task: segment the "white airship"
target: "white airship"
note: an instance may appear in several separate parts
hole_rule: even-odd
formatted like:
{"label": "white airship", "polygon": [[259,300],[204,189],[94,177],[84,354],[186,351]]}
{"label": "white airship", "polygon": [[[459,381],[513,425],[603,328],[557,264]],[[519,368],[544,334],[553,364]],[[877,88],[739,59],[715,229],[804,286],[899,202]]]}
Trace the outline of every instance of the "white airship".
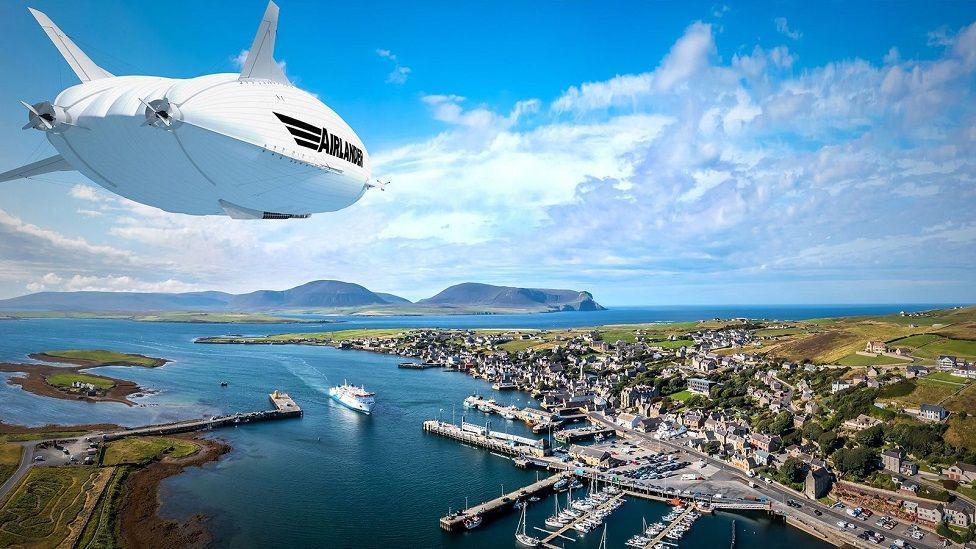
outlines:
{"label": "white airship", "polygon": [[226,215],[238,219],[274,219],[307,218],[311,213],[335,211],[353,205],[368,188],[383,185],[371,183],[370,159],[361,140],[345,121],[313,95],[292,85],[273,57],[279,8],[271,1],[266,10],[240,74],[216,74],[187,79],[146,76],[115,76],[98,66],[40,10],[28,9],[82,82],[59,93],[55,100],[23,105],[29,110],[26,129],[42,130],[59,154],[1,174],[0,181],[26,178],[50,172],[75,170],[115,194],[170,212],[198,215]]}

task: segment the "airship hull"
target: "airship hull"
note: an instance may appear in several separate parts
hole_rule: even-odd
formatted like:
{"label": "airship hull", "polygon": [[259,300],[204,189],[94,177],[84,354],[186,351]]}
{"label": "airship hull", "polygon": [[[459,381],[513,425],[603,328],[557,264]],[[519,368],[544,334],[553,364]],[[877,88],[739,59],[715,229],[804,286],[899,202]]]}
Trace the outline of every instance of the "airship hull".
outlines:
{"label": "airship hull", "polygon": [[[237,74],[221,74],[183,80],[152,77],[129,76],[100,79],[68,88],[57,97],[56,104],[65,106],[73,126],[48,135],[52,144],[74,168],[110,191],[130,199],[171,212],[204,215],[225,213],[221,201],[256,211],[301,214],[333,211],[348,207],[362,196],[370,176],[367,156],[362,159],[363,166],[298,145],[286,126],[273,114],[278,111],[325,129],[364,151],[361,141],[337,114],[309,94],[291,86],[268,82],[240,82]],[[179,108],[180,117],[170,125],[146,125],[145,101],[164,96]]]}
{"label": "airship hull", "polygon": [[144,76],[116,76],[95,64],[45,13],[28,9],[82,82],[63,91],[52,102],[22,103],[29,112],[25,127],[43,131],[59,154],[0,174],[0,181],[31,177],[54,171],[77,170],[109,191],[143,204],[171,212],[199,215],[225,214],[235,218],[270,219],[304,218],[313,213],[337,211],[356,202],[372,184],[369,157],[361,140],[344,120],[311,94],[294,86],[273,57],[278,15],[278,7],[270,1],[239,74],[217,74],[185,79]]}

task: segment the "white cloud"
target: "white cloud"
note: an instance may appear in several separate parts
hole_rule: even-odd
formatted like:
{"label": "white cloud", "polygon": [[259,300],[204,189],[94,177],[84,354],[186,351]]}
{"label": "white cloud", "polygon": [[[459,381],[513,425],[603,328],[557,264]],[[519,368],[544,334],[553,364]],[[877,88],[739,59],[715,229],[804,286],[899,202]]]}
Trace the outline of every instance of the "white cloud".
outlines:
{"label": "white cloud", "polygon": [[380,57],[389,61],[394,65],[387,77],[385,82],[399,85],[405,83],[408,77],[411,72],[411,68],[400,64],[398,57],[394,53],[387,49],[377,49],[376,54]]}
{"label": "white cloud", "polygon": [[777,32],[793,40],[799,40],[804,35],[799,30],[790,27],[786,17],[776,17],[774,21]]}

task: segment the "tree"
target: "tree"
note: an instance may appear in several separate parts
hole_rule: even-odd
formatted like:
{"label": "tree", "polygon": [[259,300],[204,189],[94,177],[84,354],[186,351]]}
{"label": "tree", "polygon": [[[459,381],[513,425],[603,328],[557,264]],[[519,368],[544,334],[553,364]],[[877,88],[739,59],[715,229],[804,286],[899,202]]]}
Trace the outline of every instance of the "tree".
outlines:
{"label": "tree", "polygon": [[817,437],[817,443],[823,453],[829,455],[840,445],[839,440],[835,432],[831,431],[824,431]]}
{"label": "tree", "polygon": [[879,424],[863,430],[855,436],[855,440],[861,445],[870,447],[879,448],[884,444],[884,429],[883,424]]}
{"label": "tree", "polygon": [[783,436],[783,435],[792,428],[792,414],[785,410],[778,413],[770,423],[768,429],[770,434]]}
{"label": "tree", "polygon": [[855,448],[842,448],[836,451],[832,457],[834,466],[843,473],[852,475],[858,478],[864,478],[871,472],[876,469],[879,459],[878,455],[874,449],[868,447],[860,446]]}
{"label": "tree", "polygon": [[807,465],[801,460],[790,456],[779,469],[780,474],[790,483],[803,483],[807,473]]}

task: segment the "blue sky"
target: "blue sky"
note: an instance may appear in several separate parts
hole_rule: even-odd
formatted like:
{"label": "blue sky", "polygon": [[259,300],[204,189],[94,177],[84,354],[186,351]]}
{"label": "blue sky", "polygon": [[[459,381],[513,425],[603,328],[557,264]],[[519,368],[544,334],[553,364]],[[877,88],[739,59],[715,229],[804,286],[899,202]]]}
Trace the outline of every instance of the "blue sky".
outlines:
{"label": "blue sky", "polygon": [[[337,278],[417,299],[461,281],[587,289],[608,304],[896,302],[976,302],[976,108],[976,3],[662,3],[640,2],[319,3],[282,0],[276,56],[296,84],[315,93],[353,126],[367,145],[377,175],[394,180],[385,193],[372,193],[349,209],[299,222],[255,223],[167,214],[117,198],[74,173],[4,184],[0,194],[0,298],[40,290],[164,290],[281,288],[315,278]],[[244,1],[220,3],[169,2],[164,16],[155,2],[32,2],[56,21],[94,60],[114,73],[186,77],[237,70],[234,59],[249,45],[265,3]],[[38,132],[21,132],[25,115],[16,101],[49,99],[77,80],[19,1],[2,3],[0,13],[0,168],[7,169],[54,152]]]}

